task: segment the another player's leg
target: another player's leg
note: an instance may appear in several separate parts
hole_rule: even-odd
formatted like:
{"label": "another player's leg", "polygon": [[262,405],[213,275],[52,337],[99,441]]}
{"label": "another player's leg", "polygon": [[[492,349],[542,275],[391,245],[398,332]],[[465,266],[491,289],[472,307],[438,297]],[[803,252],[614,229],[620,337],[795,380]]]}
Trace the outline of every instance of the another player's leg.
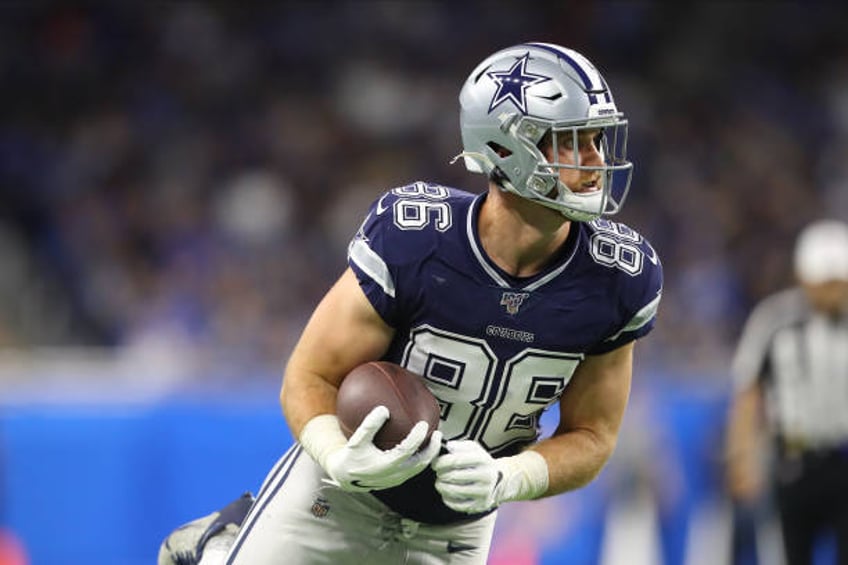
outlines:
{"label": "another player's leg", "polygon": [[173,531],[163,542],[159,549],[158,565],[199,565],[204,553],[217,553],[224,557],[234,541],[239,529],[254,501],[253,497],[250,493],[246,493],[220,510],[186,524]]}

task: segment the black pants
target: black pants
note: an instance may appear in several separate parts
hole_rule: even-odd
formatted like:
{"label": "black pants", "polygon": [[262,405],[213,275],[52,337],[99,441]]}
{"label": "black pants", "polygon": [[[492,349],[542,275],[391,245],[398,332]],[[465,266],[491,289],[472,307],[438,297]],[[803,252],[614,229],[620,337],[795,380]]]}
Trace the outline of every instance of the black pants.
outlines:
{"label": "black pants", "polygon": [[776,500],[779,510],[787,561],[787,565],[811,565],[816,543],[823,534],[831,533],[835,535],[837,547],[837,565],[848,565],[848,453],[833,453],[805,455],[798,462],[781,464],[785,468],[790,465],[797,466],[797,477],[785,478],[777,484]]}

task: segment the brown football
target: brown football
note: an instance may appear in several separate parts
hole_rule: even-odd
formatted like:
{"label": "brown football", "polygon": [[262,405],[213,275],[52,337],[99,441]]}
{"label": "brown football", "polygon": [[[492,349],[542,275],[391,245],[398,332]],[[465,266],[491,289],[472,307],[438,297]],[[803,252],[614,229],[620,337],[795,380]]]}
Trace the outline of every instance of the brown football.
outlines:
{"label": "brown football", "polygon": [[383,405],[387,407],[390,413],[390,418],[377,433],[374,439],[374,444],[381,449],[388,450],[404,439],[415,424],[422,420],[427,421],[429,425],[427,439],[422,446],[427,444],[430,435],[439,425],[440,409],[436,399],[426,386],[421,377],[394,363],[380,361],[365,363],[353,369],[344,379],[339,389],[337,400],[337,413],[343,433],[349,438],[367,414],[376,406]]}

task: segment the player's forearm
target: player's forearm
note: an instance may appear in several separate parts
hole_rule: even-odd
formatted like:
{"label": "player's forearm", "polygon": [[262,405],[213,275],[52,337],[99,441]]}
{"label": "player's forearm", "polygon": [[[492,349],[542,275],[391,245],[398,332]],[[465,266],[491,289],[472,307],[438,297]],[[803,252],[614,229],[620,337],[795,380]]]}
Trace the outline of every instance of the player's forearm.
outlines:
{"label": "player's forearm", "polygon": [[616,444],[616,435],[606,434],[587,429],[577,429],[553,436],[534,445],[531,449],[539,453],[544,457],[548,467],[548,488],[543,496],[551,496],[583,487],[595,479],[611,456]]}
{"label": "player's forearm", "polygon": [[292,433],[299,438],[304,425],[314,417],[323,414],[335,414],[338,385],[349,371],[363,362],[381,358],[392,341],[394,330],[386,324],[375,310],[361,289],[353,272],[348,268],[319,304],[302,334],[288,361],[280,395],[282,408]]}
{"label": "player's forearm", "polygon": [[632,342],[601,355],[587,356],[577,368],[560,401],[560,422],[553,436],[534,445],[532,449],[542,454],[548,465],[548,488],[545,495],[553,495],[583,487],[598,475],[614,451],[629,396],[634,346]]}
{"label": "player's forearm", "polygon": [[338,389],[326,380],[315,374],[300,369],[289,367],[286,372],[280,394],[280,401],[283,413],[293,436],[299,438],[303,428],[308,421],[321,414],[334,414]]}

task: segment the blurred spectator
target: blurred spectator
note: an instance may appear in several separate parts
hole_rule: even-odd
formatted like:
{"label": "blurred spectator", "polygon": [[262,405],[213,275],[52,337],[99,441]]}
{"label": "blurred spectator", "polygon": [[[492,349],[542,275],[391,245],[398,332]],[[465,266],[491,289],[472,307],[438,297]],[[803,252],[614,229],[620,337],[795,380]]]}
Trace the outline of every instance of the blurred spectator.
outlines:
{"label": "blurred spectator", "polygon": [[463,184],[464,170],[447,164],[459,148],[453,113],[437,112],[455,103],[463,70],[494,47],[530,39],[561,41],[596,54],[632,123],[630,150],[637,169],[624,221],[641,226],[666,262],[667,281],[662,320],[647,346],[650,365],[683,374],[724,374],[736,331],[752,303],[792,280],[780,256],[795,231],[823,207],[847,214],[845,149],[848,144],[848,104],[842,86],[848,79],[848,40],[840,27],[848,9],[836,3],[699,3],[680,5],[589,2],[567,18],[555,7],[538,10],[516,5],[416,3],[339,1],[331,11],[309,2],[242,6],[226,3],[175,3],[97,4],[11,3],[0,6],[0,74],[6,87],[0,95],[0,251],[0,344],[12,347],[95,345],[154,352],[169,363],[204,373],[224,361],[275,375],[292,344],[294,331],[335,276],[335,265],[367,202],[411,171],[448,184]]}

